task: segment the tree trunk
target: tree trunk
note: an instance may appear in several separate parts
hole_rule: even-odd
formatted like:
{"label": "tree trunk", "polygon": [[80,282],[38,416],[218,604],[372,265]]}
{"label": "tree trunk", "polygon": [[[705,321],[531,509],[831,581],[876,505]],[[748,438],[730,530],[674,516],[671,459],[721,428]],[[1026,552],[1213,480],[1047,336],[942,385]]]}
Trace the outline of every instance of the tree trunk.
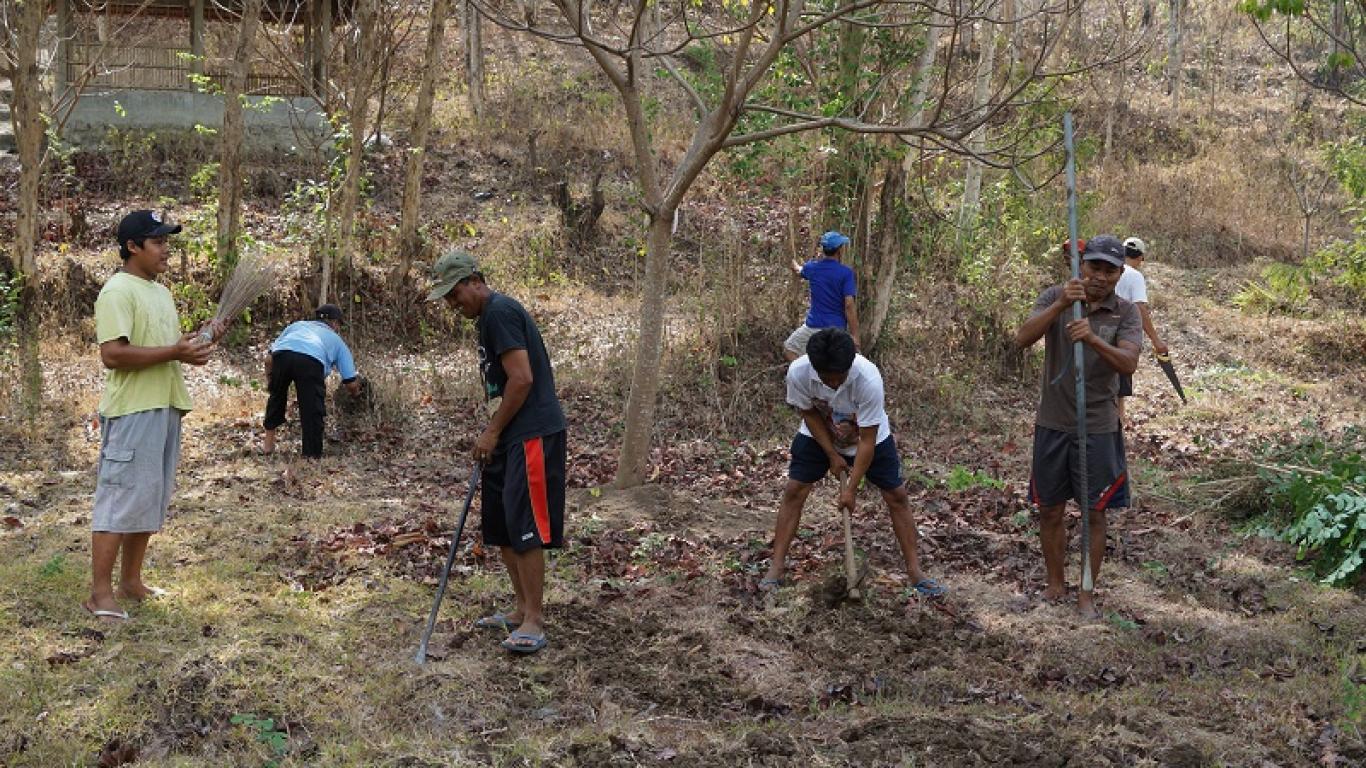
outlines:
{"label": "tree trunk", "polygon": [[[1112,85],[1113,93],[1112,107],[1105,113],[1103,163],[1108,163],[1112,156],[1117,118],[1123,108],[1127,113],[1127,78],[1128,62],[1120,62],[1115,67],[1115,79]],[[1121,5],[1119,11],[1119,28],[1118,39],[1115,49],[1120,50],[1127,50],[1130,34],[1130,15],[1127,6]]]}
{"label": "tree trunk", "polygon": [[16,218],[12,254],[22,281],[19,299],[17,335],[20,347],[21,399],[23,414],[30,419],[36,417],[42,401],[42,373],[38,345],[40,334],[37,301],[38,270],[36,249],[41,202],[39,198],[42,173],[42,141],[45,128],[38,57],[42,29],[46,16],[46,4],[37,0],[25,0],[12,10],[18,13],[11,17],[14,67],[9,73],[13,91],[11,104],[20,169]]}
{"label": "tree trunk", "polygon": [[901,164],[893,161],[885,165],[879,203],[879,241],[876,250],[877,264],[875,276],[865,288],[865,295],[870,295],[868,311],[862,315],[863,346],[866,351],[875,347],[881,335],[890,310],[896,274],[901,255],[900,236],[907,222],[903,222],[906,190],[906,173]]}
{"label": "tree trunk", "polygon": [[[848,231],[857,230],[860,218],[865,213],[856,202],[863,199],[867,184],[868,164],[863,137],[849,132],[839,131],[831,138],[836,150],[827,158],[826,193],[824,206],[826,222],[820,229],[835,228]],[[845,22],[840,25],[836,88],[845,101],[845,114],[857,115],[862,108],[860,77],[863,67],[862,55],[867,36],[865,26]],[[866,244],[855,239],[850,250],[856,254],[861,254]]]}
{"label": "tree trunk", "polygon": [[[1341,41],[1348,39],[1348,33],[1346,27],[1346,11],[1345,0],[1333,0],[1331,19],[1332,45],[1331,59],[1333,64],[1328,73],[1328,83],[1331,87],[1338,88],[1343,84],[1344,67],[1340,63],[1340,57],[1343,53],[1343,46]],[[1361,11],[1366,15],[1366,6],[1362,6]]]}
{"label": "tree trunk", "polygon": [[237,245],[241,224],[241,212],[243,192],[242,161],[244,140],[243,99],[250,70],[254,39],[264,0],[246,0],[237,33],[230,73],[224,91],[224,112],[220,143],[219,183],[216,250],[218,268],[223,277],[230,273],[237,260]]}
{"label": "tree trunk", "polygon": [[433,0],[424,57],[429,66],[423,67],[413,118],[410,140],[411,145],[406,160],[399,238],[400,260],[390,280],[397,286],[408,274],[413,261],[422,250],[423,244],[418,228],[424,163],[433,107],[435,83],[443,48],[446,19],[450,12],[451,0]]}
{"label": "tree trunk", "polygon": [[642,294],[639,330],[631,387],[626,409],[626,427],[616,480],[617,487],[634,487],[644,482],[649,460],[650,446],[654,422],[663,344],[663,327],[672,223],[677,207],[666,207],[659,210],[650,217],[646,254],[645,276]]}
{"label": "tree trunk", "polygon": [[[981,51],[977,69],[974,93],[974,109],[985,109],[991,100],[997,34],[995,26],[988,17],[982,21],[983,28],[979,38],[981,42]],[[970,158],[967,162],[963,195],[959,218],[959,240],[969,237],[976,225],[980,206],[980,194],[984,165],[978,161]],[[975,154],[984,153],[987,147],[987,125],[983,124],[974,131],[968,141],[968,147]]]}
{"label": "tree trunk", "polygon": [[378,102],[371,132],[372,139],[376,148],[383,149],[383,134],[382,129],[387,103],[388,88],[391,62],[394,54],[392,37],[387,34],[384,45],[385,49],[382,61],[379,77]]}
{"label": "tree trunk", "polygon": [[1182,0],[1169,0],[1168,60],[1167,83],[1167,92],[1172,98],[1172,112],[1179,112],[1183,65],[1182,60],[1182,24],[1183,4]]}
{"label": "tree trunk", "polygon": [[484,86],[484,56],[482,42],[482,17],[477,8],[471,0],[464,0],[464,25],[465,53],[470,107],[473,114],[478,116],[483,114],[485,97]]}
{"label": "tree trunk", "polygon": [[[927,22],[923,47],[916,68],[912,86],[913,90],[909,106],[903,116],[903,122],[912,123],[920,127],[926,123],[925,108],[932,79],[932,70],[937,57],[939,42],[940,27],[944,20],[944,16],[936,11],[931,13]],[[919,150],[907,151],[903,168],[908,177],[920,157]]]}
{"label": "tree trunk", "polygon": [[[363,170],[366,130],[376,66],[377,0],[359,0],[356,7],[356,22],[358,38],[348,97],[348,109],[349,143],[337,222],[338,231],[337,248],[341,263],[349,274],[354,263],[356,221]],[[318,303],[326,303],[328,286],[325,282]]]}

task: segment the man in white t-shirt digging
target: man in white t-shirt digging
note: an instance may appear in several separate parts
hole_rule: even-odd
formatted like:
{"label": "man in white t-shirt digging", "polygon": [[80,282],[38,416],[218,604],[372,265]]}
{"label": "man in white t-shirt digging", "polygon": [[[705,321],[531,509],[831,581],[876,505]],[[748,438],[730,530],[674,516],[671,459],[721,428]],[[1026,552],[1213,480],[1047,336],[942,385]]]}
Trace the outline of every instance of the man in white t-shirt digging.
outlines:
{"label": "man in white t-shirt digging", "polygon": [[770,567],[758,586],[766,591],[783,585],[786,555],[799,524],[802,511],[814,484],[833,468],[840,485],[839,505],[854,510],[856,491],[864,477],[877,486],[888,509],[913,588],[924,597],[940,597],[948,590],[922,573],[919,563],[917,530],[900,470],[901,464],[884,405],[884,386],[876,365],[857,353],[851,335],[840,329],[824,329],[812,335],[806,346],[807,354],[790,363],[786,379],[787,401],[802,414],[802,424],[792,444],[788,479],[780,502]]}
{"label": "man in white t-shirt digging", "polygon": [[[1160,356],[1168,355],[1168,347],[1157,333],[1149,309],[1146,279],[1140,270],[1144,263],[1147,247],[1144,241],[1137,237],[1130,237],[1123,242],[1125,253],[1125,268],[1113,292],[1120,297],[1136,305],[1141,315],[1143,331],[1151,341],[1154,353]],[[1133,394],[1133,376],[1121,374],[1117,404],[1120,423],[1124,425],[1124,400]]]}

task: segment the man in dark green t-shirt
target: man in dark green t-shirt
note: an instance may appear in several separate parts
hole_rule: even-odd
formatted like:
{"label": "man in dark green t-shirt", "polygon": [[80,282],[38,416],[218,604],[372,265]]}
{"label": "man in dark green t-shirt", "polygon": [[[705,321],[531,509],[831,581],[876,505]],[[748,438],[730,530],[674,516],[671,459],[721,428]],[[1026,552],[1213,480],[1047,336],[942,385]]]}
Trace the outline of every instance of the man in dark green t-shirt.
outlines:
{"label": "man in dark green t-shirt", "polygon": [[534,320],[517,301],[490,289],[471,254],[461,251],[450,251],[438,259],[431,272],[435,284],[427,299],[442,300],[462,315],[477,322],[480,371],[492,416],[475,443],[472,456],[482,464],[481,529],[485,544],[499,547],[516,596],[515,610],[479,619],[477,626],[512,631],[502,646],[515,653],[534,653],[547,645],[542,614],[545,563],[543,549],[562,547],[566,470],[566,423],[556,392],[548,354]]}

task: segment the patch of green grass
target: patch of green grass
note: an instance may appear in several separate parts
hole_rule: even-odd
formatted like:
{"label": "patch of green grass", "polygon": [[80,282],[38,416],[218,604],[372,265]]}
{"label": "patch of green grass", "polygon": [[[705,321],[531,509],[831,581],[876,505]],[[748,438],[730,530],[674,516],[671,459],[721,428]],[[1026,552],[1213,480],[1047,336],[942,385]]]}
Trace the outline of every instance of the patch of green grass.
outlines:
{"label": "patch of green grass", "polygon": [[[242,726],[252,733],[256,741],[266,746],[270,753],[277,758],[286,754],[288,750],[288,735],[278,727],[275,719],[270,717],[259,717],[253,713],[234,714],[230,719],[231,724]],[[279,764],[278,759],[269,759],[262,764],[262,768],[276,768]]]}
{"label": "patch of green grass", "polygon": [[1142,562],[1142,567],[1144,571],[1160,579],[1166,579],[1169,575],[1169,570],[1165,564],[1160,561],[1153,560]]}
{"label": "patch of green grass", "polygon": [[1132,620],[1127,618],[1116,612],[1110,612],[1105,615],[1106,621],[1117,628],[1126,631],[1135,631],[1140,628],[1140,624]]}
{"label": "patch of green grass", "polygon": [[948,489],[953,492],[959,492],[976,488],[989,488],[1000,489],[1005,487],[1004,481],[994,478],[982,471],[974,471],[960,465],[955,465],[944,481]]}
{"label": "patch of green grass", "polygon": [[66,568],[65,553],[57,553],[45,562],[38,570],[38,575],[45,579],[53,579],[63,574]]}
{"label": "patch of green grass", "polygon": [[1341,666],[1344,712],[1344,725],[1349,724],[1359,730],[1366,724],[1366,683],[1358,682],[1354,677],[1358,668],[1357,663],[1348,663],[1345,659]]}

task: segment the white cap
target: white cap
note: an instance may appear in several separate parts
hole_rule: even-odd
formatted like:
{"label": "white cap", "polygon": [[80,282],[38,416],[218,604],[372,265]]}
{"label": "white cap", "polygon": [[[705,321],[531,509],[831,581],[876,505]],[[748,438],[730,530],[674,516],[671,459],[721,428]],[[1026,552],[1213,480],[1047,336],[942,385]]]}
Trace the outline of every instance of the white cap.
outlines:
{"label": "white cap", "polygon": [[1132,250],[1136,251],[1140,254],[1146,254],[1147,247],[1144,241],[1137,237],[1130,237],[1123,242],[1123,245],[1126,250]]}

